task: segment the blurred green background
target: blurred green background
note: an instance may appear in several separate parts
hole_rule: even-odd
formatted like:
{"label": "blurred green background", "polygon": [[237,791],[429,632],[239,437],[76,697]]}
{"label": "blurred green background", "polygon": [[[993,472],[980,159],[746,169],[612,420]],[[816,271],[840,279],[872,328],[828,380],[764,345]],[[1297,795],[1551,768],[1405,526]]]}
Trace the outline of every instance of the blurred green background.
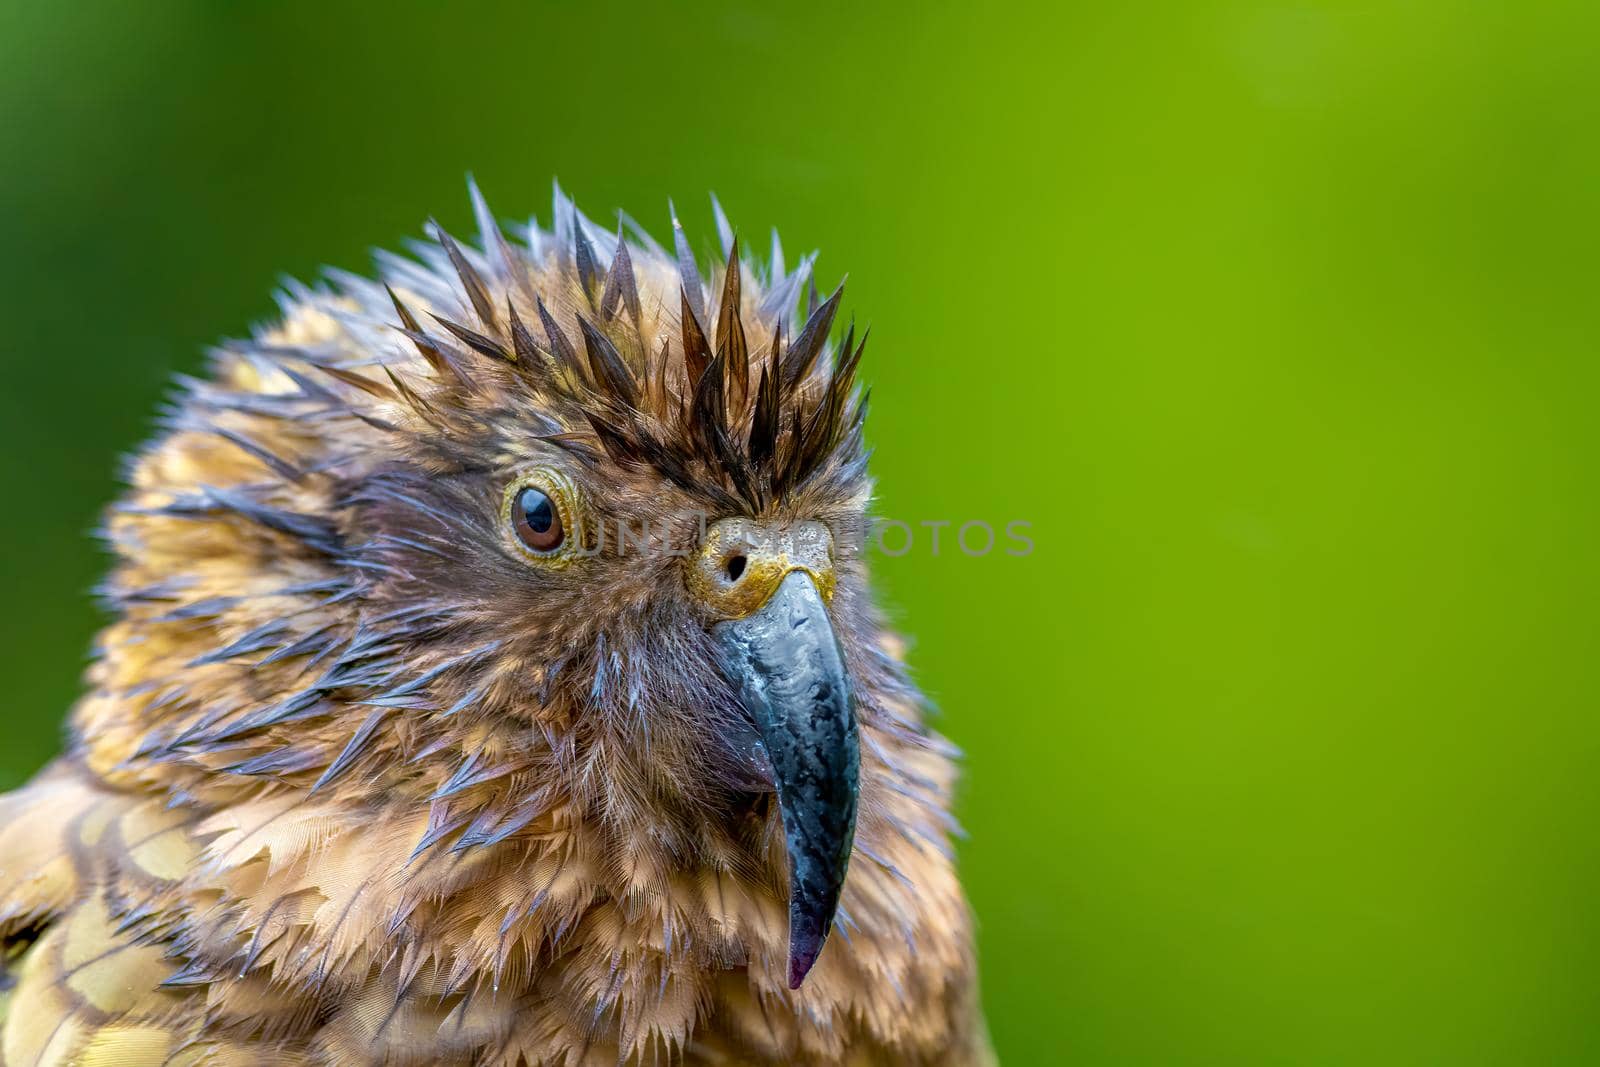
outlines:
{"label": "blurred green background", "polygon": [[1594,476],[1600,156],[1600,11],[1590,4],[1212,2],[1186,6],[807,5],[412,5],[4,4],[0,13],[0,475],[7,520],[0,574],[5,728],[0,785],[16,785],[53,752],[98,618],[85,593],[105,564],[87,533],[116,489],[117,457],[144,439],[171,372],[197,368],[204,345],[270,317],[279,276],[314,277],[323,263],[365,270],[369,248],[416,234],[427,216],[470,230],[463,174],[474,171],[499,214],[548,217],[552,174],[598,219],[621,206],[665,234],[667,195],[708,236],[710,188],[757,243],[776,224],[794,254],[819,246],[824,280],[851,272],[848,307],[874,326],[869,365],[882,513],[903,520],[1031,521],[1035,553],[970,559],[943,543],[877,564],[884,596],[915,640],[914,666],[966,756],[963,867],[980,920],[986,1006],[1008,1064],[1503,1064],[1600,1062],[1600,889]]}

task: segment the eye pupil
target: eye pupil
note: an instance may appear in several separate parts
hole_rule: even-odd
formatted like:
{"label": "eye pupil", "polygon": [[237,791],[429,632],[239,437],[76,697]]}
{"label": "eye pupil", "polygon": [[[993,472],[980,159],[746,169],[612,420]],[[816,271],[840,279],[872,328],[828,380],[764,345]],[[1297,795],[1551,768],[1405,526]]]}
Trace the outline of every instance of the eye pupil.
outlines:
{"label": "eye pupil", "polygon": [[529,486],[520,490],[514,502],[512,519],[519,539],[529,548],[538,552],[549,552],[560,546],[565,537],[558,511],[550,497],[540,489]]}
{"label": "eye pupil", "polygon": [[535,533],[546,533],[555,520],[554,511],[548,497],[536,491],[524,490],[524,519]]}

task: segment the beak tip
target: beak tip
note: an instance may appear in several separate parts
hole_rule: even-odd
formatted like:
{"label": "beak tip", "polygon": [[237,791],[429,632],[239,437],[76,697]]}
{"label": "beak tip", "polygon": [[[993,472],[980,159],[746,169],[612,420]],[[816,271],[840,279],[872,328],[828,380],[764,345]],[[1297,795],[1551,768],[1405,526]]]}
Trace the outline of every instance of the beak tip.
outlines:
{"label": "beak tip", "polygon": [[797,949],[791,949],[788,968],[788,986],[790,990],[798,990],[816,962],[817,952],[814,950],[807,951]]}
{"label": "beak tip", "polygon": [[813,920],[802,919],[791,912],[791,935],[788,962],[788,983],[791,990],[798,989],[813,969],[825,944],[831,922],[825,922],[819,925]]}

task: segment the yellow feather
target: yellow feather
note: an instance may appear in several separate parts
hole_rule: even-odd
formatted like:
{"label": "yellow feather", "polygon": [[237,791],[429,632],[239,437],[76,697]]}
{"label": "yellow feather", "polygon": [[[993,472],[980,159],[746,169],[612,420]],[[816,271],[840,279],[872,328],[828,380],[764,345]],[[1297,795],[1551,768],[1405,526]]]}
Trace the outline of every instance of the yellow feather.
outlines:
{"label": "yellow feather", "polygon": [[97,1032],[74,1059],[75,1067],[163,1067],[173,1043],[173,1036],[164,1030],[146,1026],[130,1027],[112,1026]]}
{"label": "yellow feather", "polygon": [[37,1063],[55,1038],[62,1037],[61,1045],[69,1045],[77,1036],[76,1022],[69,1018],[71,1006],[56,984],[61,935],[58,929],[48,933],[30,949],[17,970],[18,978],[6,1018],[3,1047],[4,1062],[9,1065]]}

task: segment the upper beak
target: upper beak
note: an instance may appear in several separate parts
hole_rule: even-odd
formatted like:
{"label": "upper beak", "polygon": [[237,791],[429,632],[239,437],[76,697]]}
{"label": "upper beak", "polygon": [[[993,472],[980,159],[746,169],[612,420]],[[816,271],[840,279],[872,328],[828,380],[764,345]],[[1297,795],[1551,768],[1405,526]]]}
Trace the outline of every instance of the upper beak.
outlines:
{"label": "upper beak", "polygon": [[[859,745],[853,698],[842,655],[818,582],[831,593],[832,566],[822,569],[819,559],[797,559],[792,545],[766,550],[746,543],[740,546],[745,558],[738,577],[765,585],[739,591],[754,610],[712,626],[725,670],[756,727],[770,763],[785,833],[790,883],[788,983],[797,989],[816,961],[832,925],[852,848],[859,789]],[[726,546],[710,536],[714,557],[726,557]],[[719,559],[716,567],[725,577],[729,570]]]}

